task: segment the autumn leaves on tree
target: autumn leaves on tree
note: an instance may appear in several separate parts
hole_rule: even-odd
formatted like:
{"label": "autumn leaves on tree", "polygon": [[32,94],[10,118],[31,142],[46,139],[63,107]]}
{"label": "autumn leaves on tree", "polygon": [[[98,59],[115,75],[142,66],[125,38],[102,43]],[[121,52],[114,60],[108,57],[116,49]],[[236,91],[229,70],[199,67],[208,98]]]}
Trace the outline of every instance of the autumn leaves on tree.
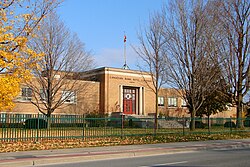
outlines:
{"label": "autumn leaves on tree", "polygon": [[58,4],[55,0],[29,1],[10,0],[0,1],[0,57],[1,55],[0,64],[0,72],[2,73],[0,79],[0,110],[6,110],[10,109],[14,107],[12,100],[19,94],[20,90],[20,83],[31,78],[30,72],[32,68],[36,66],[36,62],[44,55],[41,53],[37,53],[31,49],[27,46],[27,42],[31,39],[37,37],[33,32],[35,28],[39,28],[39,24],[43,18],[53,10]]}

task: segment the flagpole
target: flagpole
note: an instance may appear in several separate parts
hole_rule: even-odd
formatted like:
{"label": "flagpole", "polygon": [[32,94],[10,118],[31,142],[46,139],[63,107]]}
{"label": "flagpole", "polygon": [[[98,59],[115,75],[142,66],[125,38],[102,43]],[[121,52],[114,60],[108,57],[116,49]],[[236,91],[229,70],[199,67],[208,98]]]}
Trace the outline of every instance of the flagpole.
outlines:
{"label": "flagpole", "polygon": [[126,62],[126,39],[127,41],[126,36],[124,31],[124,62],[123,69],[129,69],[129,68]]}
{"label": "flagpole", "polygon": [[124,65],[126,65],[126,41],[124,41]]}

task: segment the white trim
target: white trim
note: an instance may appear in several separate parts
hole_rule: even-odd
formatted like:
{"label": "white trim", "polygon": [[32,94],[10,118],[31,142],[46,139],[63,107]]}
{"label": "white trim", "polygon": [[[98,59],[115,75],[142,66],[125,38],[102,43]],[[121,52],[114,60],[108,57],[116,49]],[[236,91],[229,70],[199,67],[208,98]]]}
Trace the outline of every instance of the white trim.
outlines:
{"label": "white trim", "polygon": [[120,97],[119,95],[120,107],[120,112],[124,113],[123,112],[123,85],[120,85],[119,88],[120,89],[119,91]]}
{"label": "white trim", "polygon": [[139,90],[139,115],[143,115],[142,110],[143,112],[143,103],[142,105],[143,101],[143,87],[140,87]]}
{"label": "white trim", "polygon": [[145,111],[144,113],[145,107],[145,89],[146,88],[142,87],[142,115],[145,115]]}
{"label": "white trim", "polygon": [[137,77],[150,78],[150,79],[152,78],[150,74],[147,74],[147,75],[139,73],[139,72],[135,74],[136,73],[128,73],[122,72],[112,71],[108,71],[104,70],[106,71],[94,72],[92,73],[94,74],[90,74],[84,75],[83,73],[83,78],[92,76],[102,74],[107,74],[111,75],[109,74],[115,75],[128,76],[133,77]]}
{"label": "white trim", "polygon": [[[118,75],[126,76],[135,77],[139,77],[150,78],[151,80],[151,76],[149,75],[137,74],[131,73],[117,72],[113,71],[109,71],[109,74]],[[105,73],[106,75],[106,70]]]}

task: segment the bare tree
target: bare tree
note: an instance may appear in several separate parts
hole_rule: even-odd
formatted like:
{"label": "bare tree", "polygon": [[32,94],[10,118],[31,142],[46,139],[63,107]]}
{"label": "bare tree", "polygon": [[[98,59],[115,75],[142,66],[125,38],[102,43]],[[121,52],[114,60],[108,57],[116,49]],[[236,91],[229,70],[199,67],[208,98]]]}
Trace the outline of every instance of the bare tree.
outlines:
{"label": "bare tree", "polygon": [[48,117],[58,108],[68,104],[75,103],[77,95],[85,89],[86,83],[87,82],[81,81],[80,75],[80,71],[84,71],[92,67],[93,63],[90,53],[85,50],[84,45],[75,34],[73,36],[70,32],[60,20],[56,14],[51,14],[45,21],[40,28],[37,33],[37,37],[29,44],[38,52],[44,53],[44,55],[41,59],[38,66],[33,72],[35,81],[26,83],[32,90],[34,94],[34,100],[30,101],[38,108],[38,110],[42,113]]}
{"label": "bare tree", "polygon": [[142,29],[138,34],[138,38],[140,43],[140,47],[134,47],[134,49],[141,59],[143,63],[139,64],[140,69],[144,71],[148,71],[151,75],[151,79],[152,83],[147,83],[149,82],[145,80],[145,81],[155,94],[155,117],[154,130],[158,129],[158,124],[157,120],[158,114],[158,93],[162,85],[166,83],[166,77],[165,73],[166,73],[165,65],[163,59],[165,57],[165,53],[163,49],[163,47],[165,43],[165,39],[163,35],[165,19],[160,13],[155,13],[154,15],[150,17],[149,27],[144,29],[144,32]]}
{"label": "bare tree", "polygon": [[243,109],[243,98],[249,93],[250,77],[250,58],[249,54],[250,28],[250,2],[247,0],[231,0],[227,1],[219,1],[216,6],[216,7],[220,9],[220,18],[223,25],[223,33],[220,35],[223,40],[222,42],[221,51],[222,58],[224,62],[224,74],[225,78],[231,87],[230,91],[236,104],[237,108],[237,121],[236,125],[239,128],[243,127],[242,113]]}
{"label": "bare tree", "polygon": [[208,2],[204,3],[203,1],[173,1],[169,6],[169,14],[166,19],[165,35],[168,40],[167,41],[165,47],[167,53],[166,64],[169,69],[168,74],[170,78],[170,84],[179,90],[184,99],[186,100],[187,106],[191,115],[191,124],[190,129],[195,130],[195,117],[199,109],[207,98],[209,94],[211,94],[215,91],[219,81],[221,72],[220,69],[220,64],[218,60],[218,52],[216,47],[216,42],[214,24],[208,14],[207,8]]}
{"label": "bare tree", "polygon": [[34,37],[34,30],[48,14],[56,8],[60,2],[56,0],[14,0],[1,0],[0,5],[0,60],[0,69],[1,75],[0,84],[5,86],[1,88],[0,101],[0,110],[11,110],[14,106],[13,99],[18,95],[19,91],[20,83],[30,78],[30,72],[32,67],[36,62],[37,54],[27,47],[27,42]]}

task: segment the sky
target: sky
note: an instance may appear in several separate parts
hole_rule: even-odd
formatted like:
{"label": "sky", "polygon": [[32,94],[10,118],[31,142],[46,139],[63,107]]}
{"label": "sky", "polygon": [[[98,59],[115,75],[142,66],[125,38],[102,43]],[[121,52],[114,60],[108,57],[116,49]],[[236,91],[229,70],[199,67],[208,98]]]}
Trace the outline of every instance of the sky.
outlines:
{"label": "sky", "polygon": [[121,68],[124,64],[124,31],[127,37],[126,48],[126,56],[127,64],[130,69],[139,69],[137,67],[139,60],[137,55],[131,46],[138,46],[137,34],[140,28],[147,26],[150,14],[161,9],[162,5],[165,0],[65,0],[57,10],[60,17],[65,24],[70,30],[78,35],[81,41],[85,43],[86,50],[91,51],[96,63],[96,68],[101,67],[108,67]]}

